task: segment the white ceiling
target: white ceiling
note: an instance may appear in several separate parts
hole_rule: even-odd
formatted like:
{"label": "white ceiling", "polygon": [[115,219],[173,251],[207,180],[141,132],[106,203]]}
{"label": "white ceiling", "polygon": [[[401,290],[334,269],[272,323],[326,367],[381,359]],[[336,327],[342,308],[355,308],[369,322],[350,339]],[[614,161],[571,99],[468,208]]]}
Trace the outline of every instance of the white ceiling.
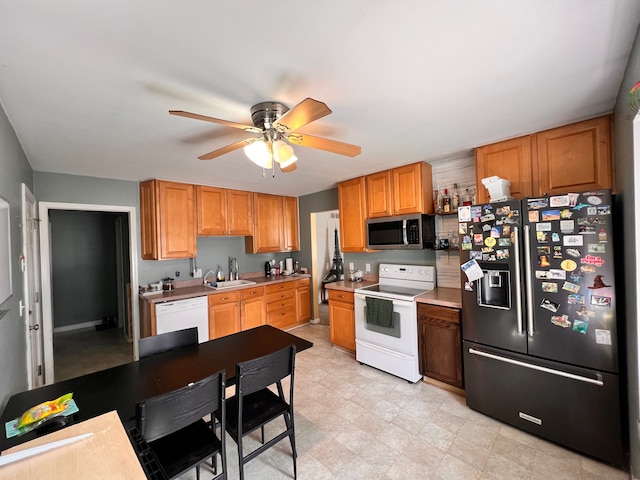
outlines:
{"label": "white ceiling", "polygon": [[[437,159],[489,143],[611,112],[640,20],[639,0],[327,0],[323,1],[141,0],[82,1],[4,0],[0,3],[0,100],[34,170],[130,180],[157,178],[299,196],[333,187],[337,181],[415,161]],[[168,115],[170,109],[184,110],[249,124],[251,104],[275,99],[291,107],[307,96],[324,101],[334,112],[300,130],[307,133],[363,146],[361,156],[351,158],[298,146],[298,171],[262,178],[261,171],[239,150],[208,162],[196,157],[248,135],[229,127]]]}

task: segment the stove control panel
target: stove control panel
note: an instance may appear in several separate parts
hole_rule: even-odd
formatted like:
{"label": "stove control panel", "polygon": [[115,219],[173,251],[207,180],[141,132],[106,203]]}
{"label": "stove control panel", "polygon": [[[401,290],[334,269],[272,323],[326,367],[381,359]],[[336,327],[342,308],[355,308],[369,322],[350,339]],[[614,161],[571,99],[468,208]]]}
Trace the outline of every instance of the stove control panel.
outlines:
{"label": "stove control panel", "polygon": [[434,266],[422,265],[409,265],[387,264],[379,264],[379,278],[386,278],[423,281],[434,282],[436,275],[436,271]]}

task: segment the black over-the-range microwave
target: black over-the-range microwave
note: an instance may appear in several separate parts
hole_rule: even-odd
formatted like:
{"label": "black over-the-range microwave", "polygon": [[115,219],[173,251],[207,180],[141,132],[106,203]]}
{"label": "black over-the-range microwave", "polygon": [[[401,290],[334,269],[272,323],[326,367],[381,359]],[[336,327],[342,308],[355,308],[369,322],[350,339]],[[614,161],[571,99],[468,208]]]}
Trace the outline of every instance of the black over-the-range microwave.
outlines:
{"label": "black over-the-range microwave", "polygon": [[434,216],[422,214],[409,214],[396,216],[367,219],[367,247],[374,250],[387,249],[435,249],[436,237]]}

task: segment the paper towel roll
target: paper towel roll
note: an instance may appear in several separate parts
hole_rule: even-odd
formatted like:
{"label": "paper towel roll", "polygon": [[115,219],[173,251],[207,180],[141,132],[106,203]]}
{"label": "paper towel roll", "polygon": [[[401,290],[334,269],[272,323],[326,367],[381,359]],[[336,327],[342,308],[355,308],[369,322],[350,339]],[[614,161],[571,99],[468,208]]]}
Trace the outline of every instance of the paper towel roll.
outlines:
{"label": "paper towel roll", "polygon": [[285,270],[291,273],[293,273],[293,259],[291,258],[286,258],[285,261]]}

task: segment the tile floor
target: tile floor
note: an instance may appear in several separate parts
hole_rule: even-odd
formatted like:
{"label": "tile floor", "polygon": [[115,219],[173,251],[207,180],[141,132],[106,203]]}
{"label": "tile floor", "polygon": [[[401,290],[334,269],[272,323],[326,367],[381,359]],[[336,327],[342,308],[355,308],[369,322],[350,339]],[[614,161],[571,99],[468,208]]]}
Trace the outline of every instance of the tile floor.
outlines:
{"label": "tile floor", "polygon": [[[517,430],[467,408],[463,397],[422,382],[410,384],[403,380],[358,363],[351,356],[330,347],[328,326],[319,324],[301,327],[291,332],[314,342],[314,347],[299,354],[296,361],[295,415],[299,479],[342,479],[507,480],[620,480],[629,478],[629,474]],[[263,480],[293,478],[290,444],[285,440],[244,466],[246,478]],[[227,454],[229,479],[238,479],[237,445],[227,436]],[[84,365],[95,355],[102,362],[108,361],[106,351],[84,345]],[[209,467],[202,466],[202,479],[212,477]],[[195,479],[195,469],[179,478],[185,480]],[[120,361],[124,352],[115,353],[116,361]],[[276,431],[278,424],[265,432]]]}

